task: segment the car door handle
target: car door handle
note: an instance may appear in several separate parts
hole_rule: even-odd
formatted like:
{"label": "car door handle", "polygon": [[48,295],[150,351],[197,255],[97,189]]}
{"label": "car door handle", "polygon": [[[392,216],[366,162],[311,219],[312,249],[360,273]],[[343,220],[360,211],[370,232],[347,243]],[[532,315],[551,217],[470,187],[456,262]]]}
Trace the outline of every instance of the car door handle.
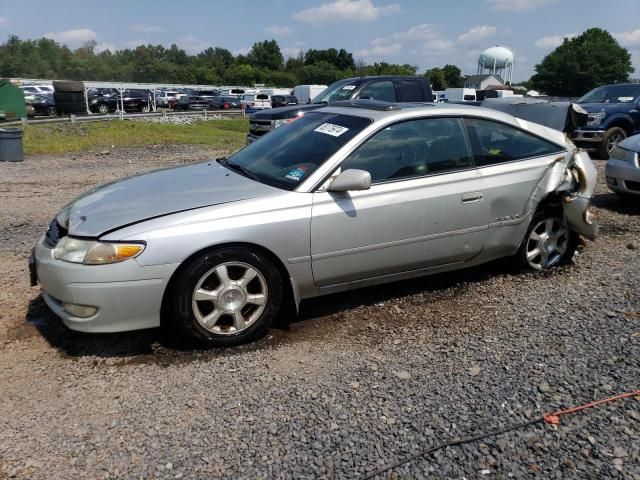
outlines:
{"label": "car door handle", "polygon": [[463,204],[472,203],[478,202],[482,200],[483,196],[482,192],[467,192],[462,195],[462,202]]}

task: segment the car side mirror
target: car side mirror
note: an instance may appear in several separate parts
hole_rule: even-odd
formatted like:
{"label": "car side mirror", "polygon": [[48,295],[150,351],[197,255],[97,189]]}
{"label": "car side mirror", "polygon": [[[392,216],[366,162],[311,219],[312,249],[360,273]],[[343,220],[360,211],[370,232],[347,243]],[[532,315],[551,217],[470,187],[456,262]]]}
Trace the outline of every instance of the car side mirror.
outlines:
{"label": "car side mirror", "polygon": [[339,174],[330,184],[327,191],[336,192],[342,192],[364,190],[368,190],[371,186],[371,176],[368,171],[357,169],[348,169]]}

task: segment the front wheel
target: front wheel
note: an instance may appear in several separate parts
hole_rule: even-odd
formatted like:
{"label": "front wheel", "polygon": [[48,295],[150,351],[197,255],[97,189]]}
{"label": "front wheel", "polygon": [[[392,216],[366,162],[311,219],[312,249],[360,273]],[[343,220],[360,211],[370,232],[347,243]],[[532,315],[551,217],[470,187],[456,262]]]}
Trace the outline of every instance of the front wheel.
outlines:
{"label": "front wheel", "polygon": [[607,130],[604,135],[602,142],[598,148],[597,151],[598,156],[603,159],[608,159],[611,152],[617,145],[619,143],[627,138],[627,133],[623,128],[617,127],[612,127]]}
{"label": "front wheel", "polygon": [[281,277],[277,268],[266,258],[245,248],[235,247],[227,247],[201,254],[188,263],[180,273],[173,284],[171,295],[171,324],[186,340],[199,345],[224,347],[237,345],[254,340],[264,335],[280,309],[283,289]]}
{"label": "front wheel", "polygon": [[544,210],[535,213],[516,257],[518,265],[529,270],[543,270],[569,263],[575,252],[578,244],[578,235],[569,229],[567,222],[561,212]]}

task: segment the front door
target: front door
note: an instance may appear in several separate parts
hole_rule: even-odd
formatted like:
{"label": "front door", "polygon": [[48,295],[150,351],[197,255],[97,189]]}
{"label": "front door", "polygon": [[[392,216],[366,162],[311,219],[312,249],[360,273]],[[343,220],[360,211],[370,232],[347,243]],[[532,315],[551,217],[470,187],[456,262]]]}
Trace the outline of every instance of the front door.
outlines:
{"label": "front door", "polygon": [[341,171],[351,168],[366,170],[371,173],[373,185],[369,190],[340,193],[321,191],[314,193],[311,228],[311,246],[313,274],[317,286],[326,286],[429,267],[463,262],[472,258],[482,251],[484,234],[488,224],[488,213],[483,196],[481,174],[474,168],[473,157],[461,120],[454,118],[430,118],[406,121],[389,126],[366,141],[341,164]]}

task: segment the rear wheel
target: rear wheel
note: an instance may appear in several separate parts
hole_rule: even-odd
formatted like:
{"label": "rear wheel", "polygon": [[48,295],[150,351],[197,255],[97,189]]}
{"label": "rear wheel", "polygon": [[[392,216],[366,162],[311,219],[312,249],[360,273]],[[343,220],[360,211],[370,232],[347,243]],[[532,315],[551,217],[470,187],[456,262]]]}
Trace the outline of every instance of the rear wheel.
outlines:
{"label": "rear wheel", "polygon": [[178,274],[171,294],[171,303],[172,325],[185,340],[204,346],[233,346],[254,340],[265,334],[280,309],[283,289],[280,275],[277,268],[266,258],[247,249],[238,247],[227,247],[201,254],[195,258]]}
{"label": "rear wheel", "polygon": [[569,229],[568,225],[561,211],[549,209],[536,212],[533,217],[521,246],[516,256],[519,266],[529,270],[543,270],[569,263],[575,252],[578,244],[578,235]]}
{"label": "rear wheel", "polygon": [[46,114],[49,116],[55,116],[57,115],[57,111],[55,106],[48,106],[46,110]]}
{"label": "rear wheel", "polygon": [[109,108],[107,104],[103,103],[100,103],[97,108],[98,112],[102,114],[106,114],[109,112]]}

